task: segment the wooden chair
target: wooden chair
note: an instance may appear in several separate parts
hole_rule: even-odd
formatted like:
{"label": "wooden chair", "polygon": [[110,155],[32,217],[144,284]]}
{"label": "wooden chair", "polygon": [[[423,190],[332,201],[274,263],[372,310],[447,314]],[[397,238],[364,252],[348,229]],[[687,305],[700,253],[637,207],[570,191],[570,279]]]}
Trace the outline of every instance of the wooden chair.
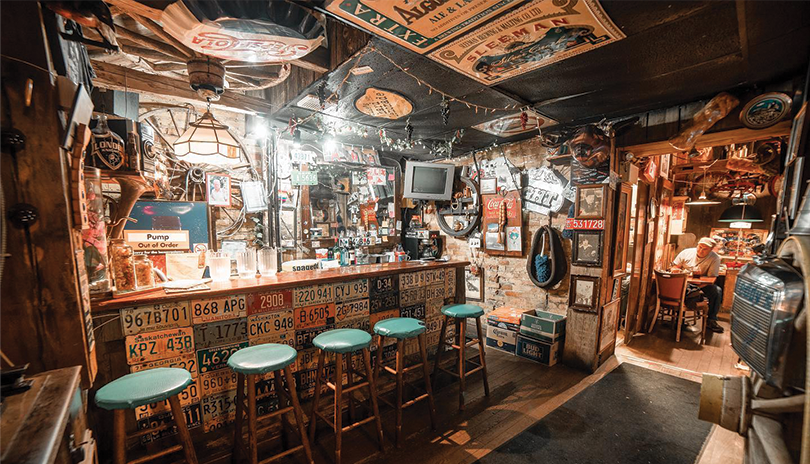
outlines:
{"label": "wooden chair", "polygon": [[698,319],[702,319],[700,344],[704,344],[707,325],[708,307],[708,301],[704,298],[697,300],[694,305],[687,305],[685,301],[688,279],[688,273],[672,273],[655,270],[655,274],[657,290],[657,301],[655,313],[650,324],[648,333],[652,332],[659,316],[665,317],[669,316],[676,324],[676,342],[680,342],[683,322],[688,321],[695,323]]}

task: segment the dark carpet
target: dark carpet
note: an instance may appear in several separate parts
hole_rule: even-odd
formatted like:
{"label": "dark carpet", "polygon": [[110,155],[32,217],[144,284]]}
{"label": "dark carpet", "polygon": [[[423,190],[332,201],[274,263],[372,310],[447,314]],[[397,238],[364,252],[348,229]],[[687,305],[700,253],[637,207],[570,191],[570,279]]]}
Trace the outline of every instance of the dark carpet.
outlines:
{"label": "dark carpet", "polygon": [[623,363],[595,384],[589,387],[508,442],[477,461],[482,464],[538,463],[614,464],[694,464],[712,425],[697,418],[700,390],[698,383],[629,364]]}

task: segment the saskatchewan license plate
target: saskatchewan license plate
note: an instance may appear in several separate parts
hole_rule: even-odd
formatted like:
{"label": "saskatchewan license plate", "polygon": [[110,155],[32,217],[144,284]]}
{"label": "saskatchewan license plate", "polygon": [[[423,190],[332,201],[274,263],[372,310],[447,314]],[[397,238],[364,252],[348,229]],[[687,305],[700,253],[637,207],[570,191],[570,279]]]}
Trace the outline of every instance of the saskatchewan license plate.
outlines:
{"label": "saskatchewan license plate", "polygon": [[131,365],[168,358],[194,352],[193,330],[190,326],[185,328],[171,329],[126,336],[125,342],[127,363]]}
{"label": "saskatchewan license plate", "polygon": [[226,367],[227,361],[232,354],[239,350],[248,346],[248,342],[246,341],[240,343],[226,346],[203,349],[197,351],[197,357],[200,375],[201,374]]}
{"label": "saskatchewan license plate", "polygon": [[335,308],[335,322],[338,323],[344,320],[359,317],[368,317],[370,313],[369,310],[369,299],[362,299],[345,303],[337,304]]}
{"label": "saskatchewan license plate", "polygon": [[294,326],[295,330],[300,330],[324,326],[328,324],[333,324],[335,320],[335,303],[327,303],[303,307],[298,307],[294,309]]}
{"label": "saskatchewan license plate", "polygon": [[325,284],[323,285],[318,285],[293,289],[293,306],[296,308],[334,302],[333,287],[331,284]]}
{"label": "saskatchewan license plate", "polygon": [[425,285],[425,278],[424,271],[415,272],[400,274],[400,290],[405,290],[419,287]]}
{"label": "saskatchewan license plate", "polygon": [[189,301],[182,301],[168,304],[145,305],[129,308],[123,308],[120,312],[122,327],[124,336],[173,328],[184,327],[191,326],[188,305]]}
{"label": "saskatchewan license plate", "polygon": [[251,294],[247,296],[247,311],[248,315],[252,315],[283,310],[292,308],[292,290],[284,290]]}
{"label": "saskatchewan license plate", "polygon": [[293,315],[293,309],[259,314],[248,317],[248,337],[251,341],[255,339],[264,338],[280,335],[294,330]]}
{"label": "saskatchewan license plate", "polygon": [[[140,420],[141,419],[170,411],[171,409],[168,399],[140,406],[135,409],[136,415],[136,419]],[[199,392],[197,382],[195,381],[184,390],[178,394],[179,401],[181,406],[184,407],[194,403],[199,403],[201,398]]]}
{"label": "saskatchewan license plate", "polygon": [[137,364],[130,366],[130,371],[134,373],[145,370],[163,367],[170,368],[179,368],[184,369],[190,372],[192,378],[196,378],[198,374],[197,360],[194,354],[190,353],[185,355],[168,358],[160,360]]}
{"label": "saskatchewan license plate", "polygon": [[375,277],[371,279],[370,291],[371,295],[377,295],[390,292],[394,292],[398,289],[399,285],[399,280],[398,276],[392,275],[388,275],[390,276]]}
{"label": "saskatchewan license plate", "polygon": [[202,396],[205,397],[215,394],[235,389],[237,385],[237,373],[229,369],[219,369],[201,374],[199,378],[199,385],[202,392]]}
{"label": "saskatchewan license plate", "polygon": [[369,283],[368,279],[361,279],[355,281],[333,284],[335,301],[339,302],[348,301],[360,298],[367,298],[369,294]]}
{"label": "saskatchewan license plate", "polygon": [[246,316],[246,299],[244,295],[235,295],[226,297],[196,300],[191,300],[192,323],[199,324],[237,318]]}
{"label": "saskatchewan license plate", "polygon": [[236,410],[236,390],[230,390],[203,398],[201,403],[203,419],[203,428],[206,433],[223,427],[229,422],[234,421]]}
{"label": "saskatchewan license plate", "polygon": [[243,318],[226,320],[202,324],[194,325],[195,350],[238,343],[247,339],[247,318]]}

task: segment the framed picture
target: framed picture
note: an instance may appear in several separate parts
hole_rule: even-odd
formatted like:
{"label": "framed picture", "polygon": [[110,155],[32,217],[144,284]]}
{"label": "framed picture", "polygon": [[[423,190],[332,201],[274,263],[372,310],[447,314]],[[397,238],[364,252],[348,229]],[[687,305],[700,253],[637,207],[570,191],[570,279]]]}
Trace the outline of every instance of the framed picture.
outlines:
{"label": "framed picture", "polygon": [[477,273],[473,274],[469,267],[465,269],[465,291],[466,299],[470,301],[484,301],[483,272],[483,268],[477,266]]}
{"label": "framed picture", "polygon": [[482,178],[480,182],[481,190],[481,194],[497,194],[497,178]]}
{"label": "framed picture", "polygon": [[786,161],[786,164],[790,164],[799,156],[804,156],[804,145],[806,145],[808,128],[810,121],[806,116],[806,112],[808,104],[809,103],[805,102],[793,120],[790,136]]}
{"label": "framed picture", "polygon": [[629,239],[629,232],[631,216],[632,186],[626,184],[622,184],[619,193],[619,197],[617,203],[617,216],[615,234],[614,246],[612,250],[613,276],[618,277],[626,273],[626,269]]}
{"label": "framed picture", "polygon": [[660,155],[660,166],[659,173],[661,177],[665,179],[669,179],[670,170],[671,162],[671,154]]}
{"label": "framed picture", "polygon": [[613,282],[613,287],[611,296],[611,300],[615,300],[619,298],[620,296],[621,287],[621,283],[622,279],[620,278],[616,278]]}
{"label": "framed picture", "polygon": [[600,337],[599,346],[599,352],[605,349],[615,342],[616,337],[620,300],[616,299],[607,304],[602,308],[601,315]]}
{"label": "framed picture", "polygon": [[211,206],[230,207],[231,205],[231,195],[230,197],[231,180],[230,176],[226,174],[210,173],[206,173],[206,188],[208,204]]}
{"label": "framed picture", "polygon": [[591,218],[596,219],[605,217],[606,197],[608,186],[604,185],[579,185],[577,189],[575,212],[578,219],[587,219]]}
{"label": "framed picture", "polygon": [[575,309],[583,311],[597,313],[597,308],[600,282],[600,278],[587,276],[571,275],[571,280],[569,292],[569,306]]}
{"label": "framed picture", "polygon": [[575,265],[593,267],[600,267],[602,263],[602,259],[603,231],[583,230],[574,230],[573,235],[572,253],[573,255],[572,264]]}

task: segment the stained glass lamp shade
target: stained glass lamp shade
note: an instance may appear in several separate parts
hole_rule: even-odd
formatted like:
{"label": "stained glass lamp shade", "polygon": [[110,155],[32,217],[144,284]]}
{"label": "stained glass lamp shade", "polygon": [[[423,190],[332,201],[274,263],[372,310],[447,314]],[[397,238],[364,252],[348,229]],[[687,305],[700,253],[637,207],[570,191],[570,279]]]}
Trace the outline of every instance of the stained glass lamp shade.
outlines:
{"label": "stained glass lamp shade", "polygon": [[189,128],[173,143],[175,154],[184,161],[194,164],[230,165],[240,163],[240,145],[227,126],[216,120],[210,111],[206,111],[201,117],[194,122],[189,124]]}

